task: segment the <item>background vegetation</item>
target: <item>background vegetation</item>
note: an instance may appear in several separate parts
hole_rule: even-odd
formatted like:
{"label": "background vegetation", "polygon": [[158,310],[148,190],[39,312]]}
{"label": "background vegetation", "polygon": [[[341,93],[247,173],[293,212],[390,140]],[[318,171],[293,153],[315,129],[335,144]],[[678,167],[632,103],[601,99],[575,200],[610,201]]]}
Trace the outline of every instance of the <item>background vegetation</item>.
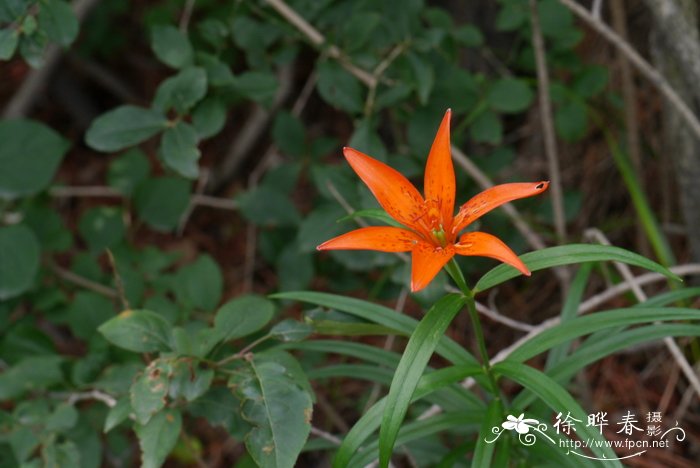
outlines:
{"label": "background vegetation", "polygon": [[[519,254],[574,242],[610,243],[644,255],[690,280],[678,287],[659,275],[601,263],[576,268],[564,266],[505,282],[478,297],[490,356],[497,356],[552,317],[637,305],[697,307],[693,276],[700,272],[700,176],[697,71],[700,67],[696,3],[683,0],[576,3],[572,0],[426,1],[277,0],[253,1],[0,0],[0,345],[0,466],[228,466],[293,466],[328,466],[349,429],[385,394],[407,339],[417,322],[450,285],[444,272],[420,294],[408,294],[408,265],[402,256],[370,252],[315,252],[318,244],[357,225],[381,221],[375,200],[341,158],[341,146],[351,146],[384,161],[419,182],[434,133],[446,108],[453,109],[452,141],[460,201],[498,182],[552,180],[549,194],[498,210],[481,220],[483,229],[498,235]],[[638,466],[691,466],[698,457],[698,395],[687,375],[698,360],[698,326],[687,321],[641,332],[626,321],[589,337],[604,350],[551,375],[582,342],[573,335],[543,356],[521,352],[521,357],[568,388],[582,407],[611,413],[659,411],[688,431],[686,442],[639,456]],[[494,420],[476,396],[454,384],[412,406],[393,458],[397,466],[462,466],[483,455],[476,434]],[[475,352],[470,320],[460,313],[430,363],[434,369],[460,358],[457,343]],[[491,260],[472,258],[459,262],[471,285],[495,264]],[[268,298],[268,294],[303,290],[325,291],[364,299],[368,302],[300,294]],[[513,448],[510,457],[533,465],[552,454]],[[376,459],[377,445],[371,437],[349,466]],[[432,422],[416,422],[417,416],[440,407],[451,410]],[[504,395],[530,401],[519,385],[506,383]],[[677,335],[676,362],[659,338]],[[533,410],[551,422],[551,410],[538,401]],[[690,318],[678,312],[666,320]]]}

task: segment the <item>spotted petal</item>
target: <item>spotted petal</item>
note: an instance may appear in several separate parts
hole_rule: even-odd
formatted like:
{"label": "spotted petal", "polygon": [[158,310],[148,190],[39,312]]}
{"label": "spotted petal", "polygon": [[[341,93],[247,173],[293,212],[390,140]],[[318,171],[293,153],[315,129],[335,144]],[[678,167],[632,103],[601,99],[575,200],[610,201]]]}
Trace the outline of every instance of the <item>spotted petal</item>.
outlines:
{"label": "spotted petal", "polygon": [[372,250],[386,252],[404,252],[411,251],[415,245],[420,239],[415,233],[401,228],[381,226],[361,228],[347,233],[327,241],[318,246],[316,250]]}
{"label": "spotted petal", "polygon": [[461,206],[459,211],[455,218],[452,230],[453,234],[456,234],[477,219],[486,213],[506,203],[517,199],[524,198],[536,195],[545,191],[550,183],[547,180],[534,183],[515,183],[503,184],[492,187],[478,194]]}
{"label": "spotted petal", "polygon": [[411,291],[416,292],[427,286],[442,268],[455,254],[455,247],[449,244],[445,248],[437,247],[426,242],[418,242],[412,250]]}
{"label": "spotted petal", "polygon": [[424,183],[425,199],[434,201],[439,210],[444,230],[449,231],[451,227],[454,211],[456,185],[450,147],[450,128],[451,110],[447,109],[431,148],[425,170]]}
{"label": "spotted petal", "polygon": [[462,235],[459,242],[455,246],[456,253],[460,255],[471,256],[480,256],[493,258],[510,265],[517,269],[525,275],[530,276],[530,271],[512,250],[498,238],[492,235],[481,232],[471,232]]}
{"label": "spotted petal", "polygon": [[346,146],[343,151],[346,158],[350,165],[372,192],[379,203],[389,215],[401,223],[409,227],[414,227],[416,220],[420,219],[424,210],[424,202],[423,198],[416,188],[399,172],[385,164],[369,156]]}

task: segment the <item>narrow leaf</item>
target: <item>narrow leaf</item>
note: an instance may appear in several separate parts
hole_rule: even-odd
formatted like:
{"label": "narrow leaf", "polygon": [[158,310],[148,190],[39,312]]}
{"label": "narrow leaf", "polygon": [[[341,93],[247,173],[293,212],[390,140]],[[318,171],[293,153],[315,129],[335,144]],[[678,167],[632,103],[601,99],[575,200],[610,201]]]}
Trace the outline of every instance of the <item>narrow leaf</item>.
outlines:
{"label": "narrow leaf", "polygon": [[384,467],[388,466],[396,438],[419,380],[440,339],[456,314],[462,309],[467,299],[463,296],[455,294],[450,294],[441,299],[433,306],[419,323],[412,334],[397,368],[389,392],[385,409],[383,414],[379,440],[380,454],[380,466]]}
{"label": "narrow leaf", "polygon": [[[520,258],[532,272],[557,266],[597,261],[616,261],[644,268],[661,274],[673,280],[682,281],[679,277],[663,266],[642,256],[621,248],[612,246],[585,244],[572,244],[568,245],[552,247],[524,254]],[[474,289],[478,292],[484,291],[519,275],[519,271],[508,265],[502,264],[485,274],[477,283]]]}

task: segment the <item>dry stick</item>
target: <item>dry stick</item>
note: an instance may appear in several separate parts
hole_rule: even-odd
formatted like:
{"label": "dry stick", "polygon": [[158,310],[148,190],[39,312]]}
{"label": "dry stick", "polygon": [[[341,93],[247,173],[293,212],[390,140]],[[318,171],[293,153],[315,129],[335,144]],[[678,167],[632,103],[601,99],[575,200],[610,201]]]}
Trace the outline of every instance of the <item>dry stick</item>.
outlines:
{"label": "dry stick", "polygon": [[106,251],[110,265],[113,271],[114,280],[118,297],[121,303],[124,310],[130,310],[131,307],[125,293],[124,283],[123,282],[121,276],[118,271],[115,259],[111,250],[106,248]]}
{"label": "dry stick", "polygon": [[179,26],[179,30],[184,33],[187,33],[196,0],[186,0],[186,2],[180,19]]}
{"label": "dry stick", "polygon": [[342,440],[338,437],[334,435],[315,427],[316,426],[311,426],[310,430],[311,434],[328,441],[338,446],[342,445]]}
{"label": "dry stick", "polygon": [[591,15],[588,11],[573,0],[559,0],[562,4],[568,8],[577,16],[600,34],[628,58],[641,74],[646,77],[681,115],[697,138],[700,139],[700,122],[693,112],[684,102],[671,86],[661,73],[660,73],[645,60],[625,41],[605,24]]}
{"label": "dry stick", "polygon": [[[699,396],[700,396],[700,380],[697,374],[691,366],[673,337],[665,337],[663,341],[671,354]],[[616,262],[613,263],[625,280],[632,285],[632,291],[639,302],[643,302],[647,300],[647,296],[638,284],[636,284],[635,278],[627,264]],[[611,245],[606,236],[599,229],[588,229],[583,235],[589,236],[599,241],[604,245]],[[659,324],[658,320],[655,324]]]}
{"label": "dry stick", "polygon": [[542,34],[537,8],[536,0],[529,0],[532,28],[532,40],[536,64],[538,83],[539,107],[545,145],[545,152],[548,163],[553,204],[554,224],[560,244],[566,242],[566,228],[562,186],[561,182],[559,162],[552,113],[552,108],[549,91],[550,86],[549,81],[544,40]]}
{"label": "dry stick", "polygon": [[63,280],[93,291],[112,299],[118,299],[118,294],[116,290],[112,288],[93,281],[76,274],[69,270],[62,268],[52,261],[47,261],[48,266],[57,276]]}
{"label": "dry stick", "polygon": [[[45,95],[42,90],[59,62],[63,51],[58,45],[50,45],[47,50],[43,66],[32,71],[24,80],[22,85],[12,98],[3,111],[2,118],[7,119],[21,117],[27,115],[35,103],[36,99]],[[98,3],[98,0],[76,0],[70,5],[79,22],[83,20],[91,9]]]}
{"label": "dry stick", "polygon": [[[326,39],[322,34],[282,0],[267,0],[267,3],[271,5],[278,13],[305,35],[314,46],[319,48],[326,44]],[[367,86],[375,86],[376,78],[364,70],[356,66],[349,61],[338,47],[334,45],[330,45],[327,50],[327,55],[339,61],[341,65],[354,75]]]}
{"label": "dry stick", "polygon": [[[476,310],[486,317],[498,323],[500,323],[516,330],[525,332],[529,332],[536,328],[536,326],[512,319],[501,314],[492,307],[489,307],[475,300]],[[461,291],[457,288],[450,285],[446,285],[445,290],[452,293],[460,293]]]}
{"label": "dry stick", "polygon": [[[196,205],[191,196],[187,207],[184,213],[180,216],[180,220],[176,232],[178,236],[182,235],[187,224]],[[195,191],[195,195],[201,195],[205,189],[208,181],[210,172],[206,168],[201,170],[198,179]]]}
{"label": "dry stick", "polygon": [[[111,187],[105,186],[56,186],[49,189],[49,195],[56,198],[100,197],[113,198],[123,198],[124,194]],[[238,206],[236,201],[231,199],[221,198],[200,194],[194,194],[191,198],[191,203],[195,205],[227,210],[237,210]]]}

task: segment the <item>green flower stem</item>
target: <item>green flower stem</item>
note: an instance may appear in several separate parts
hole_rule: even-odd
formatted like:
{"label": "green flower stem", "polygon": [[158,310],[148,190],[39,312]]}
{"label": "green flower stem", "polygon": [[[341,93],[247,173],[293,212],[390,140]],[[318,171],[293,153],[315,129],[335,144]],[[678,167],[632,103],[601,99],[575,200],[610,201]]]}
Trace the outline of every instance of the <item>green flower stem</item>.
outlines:
{"label": "green flower stem", "polygon": [[455,282],[458,287],[466,298],[466,303],[481,356],[482,366],[491,386],[491,390],[494,396],[498,397],[499,393],[499,389],[493,372],[492,371],[479,316],[475,304],[474,293],[467,285],[461,270],[453,257],[446,265],[445,269]]}

